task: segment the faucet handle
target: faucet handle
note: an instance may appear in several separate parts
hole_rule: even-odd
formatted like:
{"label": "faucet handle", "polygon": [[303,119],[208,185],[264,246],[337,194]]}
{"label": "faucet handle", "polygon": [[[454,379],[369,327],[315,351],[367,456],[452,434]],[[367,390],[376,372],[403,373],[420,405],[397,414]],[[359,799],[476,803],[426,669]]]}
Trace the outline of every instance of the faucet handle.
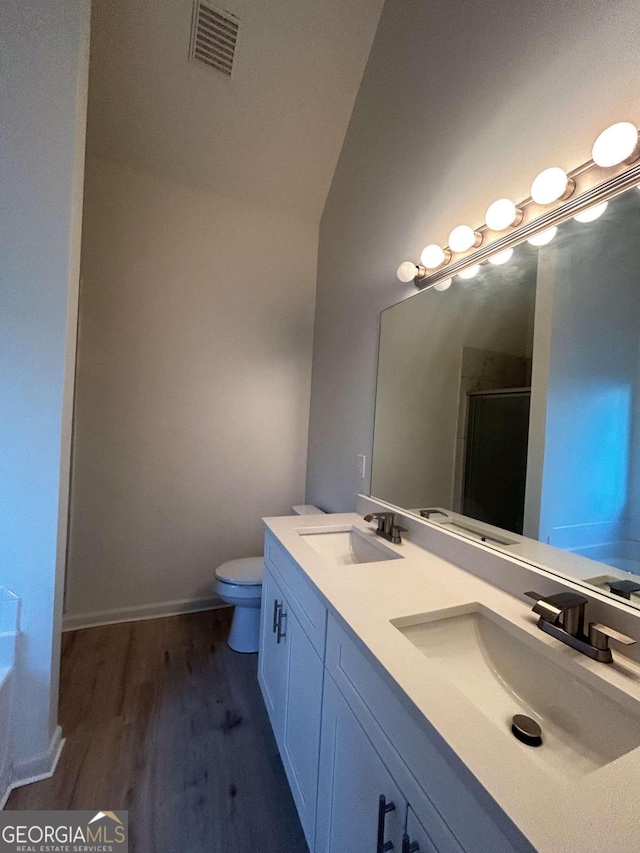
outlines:
{"label": "faucet handle", "polygon": [[631,594],[640,591],[640,583],[627,580],[620,580],[616,581],[607,582],[609,588],[612,593],[628,600],[631,600]]}
{"label": "faucet handle", "polygon": [[406,528],[396,524],[392,524],[389,533],[388,539],[394,544],[401,544],[402,540],[401,535],[402,533],[407,532]]}
{"label": "faucet handle", "polygon": [[562,592],[546,596],[533,591],[524,592],[526,596],[535,600],[539,603],[543,602],[547,605],[557,609],[559,613],[565,612],[575,607],[585,606],[588,602],[587,598],[577,593],[569,592]]}
{"label": "faucet handle", "polygon": [[559,626],[573,636],[583,635],[584,625],[584,614],[588,599],[576,593],[570,592],[562,592],[546,596],[541,596],[535,592],[526,592],[525,595],[536,600],[536,603],[532,609],[543,620]]}
{"label": "faucet handle", "polygon": [[627,646],[635,644],[636,640],[613,629],[605,625],[598,623],[590,623],[589,628],[589,642],[596,648],[606,650],[610,647],[608,641],[610,639]]}
{"label": "faucet handle", "polygon": [[547,621],[553,623],[557,623],[563,611],[562,608],[555,605],[545,596],[533,591],[528,591],[523,594],[536,601],[532,611]]}
{"label": "faucet handle", "polygon": [[387,519],[391,519],[393,520],[395,516],[395,512],[379,512],[373,513],[364,516],[364,521],[369,522],[374,520],[383,521]]}
{"label": "faucet handle", "polygon": [[391,512],[379,512],[369,514],[363,517],[365,522],[377,521],[377,529],[378,533],[389,532],[394,523],[395,517],[395,513]]}

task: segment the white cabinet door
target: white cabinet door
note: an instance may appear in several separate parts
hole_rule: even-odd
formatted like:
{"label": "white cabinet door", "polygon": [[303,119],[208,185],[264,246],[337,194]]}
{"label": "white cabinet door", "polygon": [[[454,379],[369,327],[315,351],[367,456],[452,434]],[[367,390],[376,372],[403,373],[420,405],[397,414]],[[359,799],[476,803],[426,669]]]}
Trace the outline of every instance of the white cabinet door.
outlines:
{"label": "white cabinet door", "polygon": [[281,754],[301,822],[310,848],[314,846],[316,807],[324,667],[313,646],[286,601],[281,616],[283,639],[287,649],[287,687],[286,691],[284,729]]}
{"label": "white cabinet door", "polygon": [[287,686],[287,646],[278,630],[281,611],[284,605],[284,596],[272,576],[265,568],[263,577],[260,646],[259,655],[258,678],[276,740],[281,751],[284,731],[286,690]]}
{"label": "white cabinet door", "polygon": [[459,772],[427,733],[407,711],[364,654],[335,619],[330,618],[328,628],[326,654],[327,681],[332,677],[403,793],[426,833],[423,843],[428,846],[429,840],[439,853],[506,853],[533,853],[533,848],[493,803],[490,812],[468,785],[463,782]]}
{"label": "white cabinet door", "polygon": [[314,841],[324,666],[313,645],[302,628],[286,597],[266,567],[263,577],[263,588],[259,661],[259,680],[273,730],[305,835],[312,850]]}
{"label": "white cabinet door", "polygon": [[[392,850],[401,853],[406,804],[392,777],[330,676],[326,673],[324,691],[315,853],[375,853],[379,850]],[[392,843],[392,847],[380,846],[378,842],[379,823],[383,824],[383,846]],[[390,810],[382,814],[384,803]]]}

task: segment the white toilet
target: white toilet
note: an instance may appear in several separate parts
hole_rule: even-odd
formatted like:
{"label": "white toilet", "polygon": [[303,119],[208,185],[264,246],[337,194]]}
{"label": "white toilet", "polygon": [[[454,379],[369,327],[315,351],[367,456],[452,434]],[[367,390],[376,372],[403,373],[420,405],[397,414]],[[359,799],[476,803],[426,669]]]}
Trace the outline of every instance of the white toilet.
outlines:
{"label": "white toilet", "polygon": [[233,560],[224,563],[216,569],[215,591],[224,602],[236,606],[227,643],[233,651],[245,653],[257,652],[259,645],[260,611],[262,588],[263,556]]}
{"label": "white toilet", "polygon": [[[222,601],[235,606],[230,633],[227,641],[230,648],[236,652],[247,653],[257,652],[259,648],[260,614],[262,588],[263,556],[229,561],[219,566],[216,570],[215,591]],[[292,507],[293,515],[323,514],[323,511],[312,505],[301,505]]]}

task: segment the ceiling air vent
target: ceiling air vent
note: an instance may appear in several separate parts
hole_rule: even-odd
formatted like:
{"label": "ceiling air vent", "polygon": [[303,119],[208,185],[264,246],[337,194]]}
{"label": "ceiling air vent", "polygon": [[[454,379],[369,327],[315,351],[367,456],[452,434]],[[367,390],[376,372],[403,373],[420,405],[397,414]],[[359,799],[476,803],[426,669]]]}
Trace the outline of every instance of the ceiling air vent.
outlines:
{"label": "ceiling air vent", "polygon": [[231,78],[239,29],[239,20],[232,14],[226,11],[195,0],[190,53],[190,58],[218,71]]}

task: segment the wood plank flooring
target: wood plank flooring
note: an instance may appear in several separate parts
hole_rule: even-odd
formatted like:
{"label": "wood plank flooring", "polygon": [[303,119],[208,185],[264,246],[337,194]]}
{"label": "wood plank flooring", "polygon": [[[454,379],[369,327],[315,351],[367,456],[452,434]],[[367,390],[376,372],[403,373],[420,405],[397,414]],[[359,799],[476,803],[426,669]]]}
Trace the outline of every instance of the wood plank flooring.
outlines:
{"label": "wood plank flooring", "polygon": [[6,809],[129,809],[130,850],[137,853],[309,853],[267,717],[257,681],[257,655],[240,655],[230,651],[225,642],[231,610],[221,609],[197,614],[80,630],[63,635],[59,720],[67,741],[54,777],[13,791]]}

